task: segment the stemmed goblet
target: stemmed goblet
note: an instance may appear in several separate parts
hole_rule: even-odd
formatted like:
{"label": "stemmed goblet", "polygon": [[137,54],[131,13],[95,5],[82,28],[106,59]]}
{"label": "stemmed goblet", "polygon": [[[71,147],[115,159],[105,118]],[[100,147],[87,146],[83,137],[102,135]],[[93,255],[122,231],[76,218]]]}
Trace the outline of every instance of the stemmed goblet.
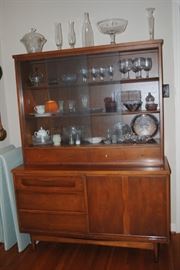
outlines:
{"label": "stemmed goblet", "polygon": [[125,79],[125,75],[127,71],[126,68],[126,59],[121,59],[119,62],[119,69],[122,74],[123,74],[123,78],[121,79]]}
{"label": "stemmed goblet", "polygon": [[104,67],[100,67],[99,70],[100,80],[104,80],[105,74],[106,69]]}
{"label": "stemmed goblet", "polygon": [[148,58],[145,58],[144,67],[144,69],[146,73],[146,78],[149,78],[149,71],[151,70],[152,66],[152,59],[150,57],[146,57]]}
{"label": "stemmed goblet", "polygon": [[125,64],[125,69],[127,73],[127,79],[130,79],[129,73],[132,68],[133,62],[132,64],[132,59],[130,58],[128,59],[126,59]]}
{"label": "stemmed goblet", "polygon": [[144,69],[145,63],[145,58],[143,57],[138,57],[134,59],[132,63],[133,63],[132,68],[132,69],[135,73],[136,74],[136,78],[142,78],[142,70]]}
{"label": "stemmed goblet", "polygon": [[111,80],[113,79],[113,77],[114,69],[112,65],[110,65],[107,69],[107,71],[109,75]]}
{"label": "stemmed goblet", "polygon": [[87,82],[88,76],[88,72],[87,68],[83,68],[80,70],[80,74],[81,72],[83,82]]}
{"label": "stemmed goblet", "polygon": [[91,72],[93,81],[95,81],[99,74],[99,70],[97,68],[93,67],[92,66]]}

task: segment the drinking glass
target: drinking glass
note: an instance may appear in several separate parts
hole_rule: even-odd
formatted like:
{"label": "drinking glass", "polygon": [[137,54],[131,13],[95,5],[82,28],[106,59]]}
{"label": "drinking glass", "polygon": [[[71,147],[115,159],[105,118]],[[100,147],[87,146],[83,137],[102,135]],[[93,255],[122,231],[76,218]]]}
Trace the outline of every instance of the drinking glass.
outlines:
{"label": "drinking glass", "polygon": [[69,100],[68,103],[68,108],[70,113],[76,112],[76,102],[73,100]]}
{"label": "drinking glass", "polygon": [[81,95],[81,103],[82,109],[83,111],[87,111],[89,106],[89,104],[88,95]]}
{"label": "drinking glass", "polygon": [[146,78],[149,78],[149,71],[151,70],[152,66],[152,59],[150,57],[146,57],[148,58],[145,58],[144,67],[144,69],[146,73]]}
{"label": "drinking glass", "polygon": [[62,49],[63,39],[62,32],[61,23],[55,23],[55,40],[57,48],[58,49]]}

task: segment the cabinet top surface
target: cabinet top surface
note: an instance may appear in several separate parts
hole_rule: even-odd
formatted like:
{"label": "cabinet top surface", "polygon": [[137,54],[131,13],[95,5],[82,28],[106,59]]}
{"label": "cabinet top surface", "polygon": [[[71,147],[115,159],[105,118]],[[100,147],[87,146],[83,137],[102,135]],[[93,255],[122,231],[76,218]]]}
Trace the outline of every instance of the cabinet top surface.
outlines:
{"label": "cabinet top surface", "polygon": [[125,51],[133,50],[150,49],[157,48],[163,44],[163,39],[158,39],[160,40],[148,40],[131,42],[114,44],[112,46],[111,44],[105,45],[101,45],[89,47],[82,47],[70,49],[66,49],[50,51],[46,51],[34,53],[30,53],[15,55],[13,55],[13,58],[17,61],[23,61],[36,59],[51,58],[55,57],[68,56],[84,54],[91,54],[101,52]]}
{"label": "cabinet top surface", "polygon": [[46,168],[43,166],[31,166],[21,165],[12,170],[13,172],[20,173],[26,171],[26,173],[31,173],[32,171],[37,173],[42,171],[47,174],[52,172],[52,170],[54,174],[56,172],[57,174],[61,172],[69,174],[80,173],[100,174],[104,173],[109,174],[113,174],[115,175],[120,173],[127,174],[132,174],[130,175],[139,174],[146,175],[153,174],[151,175],[160,174],[170,174],[171,172],[169,164],[167,158],[165,157],[163,166],[154,167],[150,167],[142,166],[143,167],[131,166],[126,167],[120,166],[114,166],[108,165],[104,166],[98,165],[67,165],[47,165]]}

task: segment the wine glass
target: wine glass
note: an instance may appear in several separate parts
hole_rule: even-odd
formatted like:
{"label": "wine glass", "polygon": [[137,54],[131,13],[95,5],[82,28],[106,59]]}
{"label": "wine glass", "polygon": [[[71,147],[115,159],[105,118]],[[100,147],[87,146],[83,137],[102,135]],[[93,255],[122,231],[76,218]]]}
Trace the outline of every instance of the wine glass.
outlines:
{"label": "wine glass", "polygon": [[88,72],[87,68],[83,68],[80,70],[80,74],[81,72],[83,82],[87,82],[88,76]]}
{"label": "wine glass", "polygon": [[146,78],[149,78],[149,71],[151,70],[152,66],[152,59],[149,57],[147,57],[146,59],[145,57],[144,68],[143,68],[146,72]]}
{"label": "wine glass", "polygon": [[113,79],[113,77],[114,69],[112,65],[110,65],[107,69],[107,71],[109,75],[111,80]]}
{"label": "wine glass", "polygon": [[119,68],[120,72],[124,75],[122,79],[125,79],[125,75],[127,71],[126,68],[126,59],[121,59],[119,62]]}
{"label": "wine glass", "polygon": [[133,63],[132,68],[132,69],[135,73],[136,74],[136,78],[142,78],[142,71],[144,68],[145,62],[145,58],[143,57],[138,57],[134,59],[132,63]]}
{"label": "wine glass", "polygon": [[104,67],[100,67],[99,70],[100,80],[104,80],[105,74],[106,69]]}
{"label": "wine glass", "polygon": [[93,81],[95,81],[99,74],[99,70],[97,68],[93,67],[92,66],[91,72]]}
{"label": "wine glass", "polygon": [[74,48],[74,46],[76,42],[76,37],[74,29],[74,21],[69,21],[69,26],[68,37],[68,41],[71,48]]}
{"label": "wine glass", "polygon": [[62,49],[63,40],[62,31],[61,23],[55,23],[55,40],[57,48],[58,49]]}
{"label": "wine glass", "polygon": [[125,61],[125,70],[127,74],[127,79],[130,79],[129,73],[132,68],[133,65],[132,60],[131,58],[127,59]]}

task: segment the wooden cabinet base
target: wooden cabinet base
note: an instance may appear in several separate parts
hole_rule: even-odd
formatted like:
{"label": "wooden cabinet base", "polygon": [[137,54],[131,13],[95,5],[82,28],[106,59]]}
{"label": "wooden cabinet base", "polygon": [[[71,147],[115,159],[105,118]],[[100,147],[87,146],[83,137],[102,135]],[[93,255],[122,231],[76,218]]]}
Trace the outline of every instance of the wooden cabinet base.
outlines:
{"label": "wooden cabinet base", "polygon": [[155,262],[157,262],[159,258],[159,243],[157,242],[150,242],[130,241],[107,241],[99,240],[83,239],[73,238],[61,237],[42,235],[38,235],[35,234],[31,235],[31,237],[33,250],[36,246],[36,242],[39,241],[57,242],[62,243],[66,243],[85,244],[92,245],[111,246],[117,247],[132,248],[136,248],[141,249],[152,250],[153,252]]}
{"label": "wooden cabinet base", "polygon": [[80,166],[38,167],[26,167],[22,166],[18,167],[13,170],[15,190],[20,229],[23,233],[30,233],[33,245],[37,241],[53,241],[67,243],[76,243],[135,248],[146,249],[153,250],[155,260],[158,260],[158,248],[159,244],[166,244],[169,242],[170,226],[170,169],[166,160],[164,167],[133,167],[126,169],[110,166]]}

